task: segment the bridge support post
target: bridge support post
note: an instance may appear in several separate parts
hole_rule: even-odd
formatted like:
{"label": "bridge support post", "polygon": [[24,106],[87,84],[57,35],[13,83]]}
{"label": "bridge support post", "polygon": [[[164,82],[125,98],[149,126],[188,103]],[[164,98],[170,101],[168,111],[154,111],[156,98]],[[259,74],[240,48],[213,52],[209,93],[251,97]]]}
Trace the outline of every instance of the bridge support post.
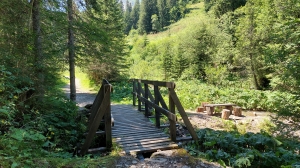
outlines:
{"label": "bridge support post", "polygon": [[[105,125],[106,141],[106,148],[109,152],[111,150],[112,144],[112,131],[111,114],[111,106],[110,93],[108,96],[108,104],[109,104],[107,108],[104,116],[105,121]],[[106,86],[105,84],[105,92],[108,93],[106,92],[111,92],[111,85],[107,84]]]}
{"label": "bridge support post", "polygon": [[133,88],[133,93],[132,91],[133,95],[133,106],[136,106],[136,99],[137,95],[135,94],[136,92],[136,83],[135,79],[132,80]]}
{"label": "bridge support post", "polygon": [[142,90],[141,86],[141,82],[139,79],[138,84],[138,93],[137,91],[138,97],[138,111],[142,111],[141,108],[141,97],[140,99],[141,94],[141,90]]}
{"label": "bridge support post", "polygon": [[[169,119],[170,127],[169,125],[170,137],[173,142],[176,142],[176,121],[173,121]],[[175,90],[173,89],[175,88],[169,88],[169,111],[174,114],[175,114],[175,104],[172,98],[171,93],[171,91],[170,93],[171,89]]]}
{"label": "bridge support post", "polygon": [[[159,91],[158,86],[154,86],[154,92],[155,100],[155,104],[159,106],[159,103],[160,97],[159,97],[160,95]],[[155,107],[155,112],[156,126],[158,128],[160,128],[160,112],[157,107],[156,109]]]}
{"label": "bridge support post", "polygon": [[[149,89],[148,84],[144,84],[145,94],[145,99],[148,100],[149,96]],[[147,102],[145,102],[145,115],[146,117],[151,116],[150,112],[149,111],[149,106]]]}

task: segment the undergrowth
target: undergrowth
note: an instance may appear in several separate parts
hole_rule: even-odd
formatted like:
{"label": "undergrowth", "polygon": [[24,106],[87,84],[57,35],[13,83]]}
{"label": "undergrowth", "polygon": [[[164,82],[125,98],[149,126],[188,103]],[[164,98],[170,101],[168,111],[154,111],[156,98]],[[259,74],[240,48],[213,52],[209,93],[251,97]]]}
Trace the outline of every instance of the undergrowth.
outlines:
{"label": "undergrowth", "polygon": [[204,158],[211,161],[216,161],[225,167],[225,165],[235,167],[268,167],[272,168],[281,167],[293,167],[300,166],[300,158],[299,154],[300,146],[300,141],[292,141],[281,139],[277,139],[264,132],[258,133],[249,133],[242,134],[235,132],[218,131],[206,128],[208,129],[202,129],[197,132],[199,139],[198,143],[189,143],[184,146],[189,152],[193,156]]}

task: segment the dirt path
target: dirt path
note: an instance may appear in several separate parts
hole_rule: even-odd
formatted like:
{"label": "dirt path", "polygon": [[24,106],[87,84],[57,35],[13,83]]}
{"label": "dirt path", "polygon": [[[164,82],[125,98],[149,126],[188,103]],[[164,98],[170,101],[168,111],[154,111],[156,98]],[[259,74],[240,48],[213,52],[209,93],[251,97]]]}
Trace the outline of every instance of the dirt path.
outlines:
{"label": "dirt path", "polygon": [[[86,104],[92,104],[97,94],[97,92],[93,91],[92,90],[83,88],[79,79],[77,79],[75,80],[76,84],[76,101],[79,107],[83,109]],[[63,88],[63,89],[66,94],[66,95],[69,99],[70,93],[70,83]]]}

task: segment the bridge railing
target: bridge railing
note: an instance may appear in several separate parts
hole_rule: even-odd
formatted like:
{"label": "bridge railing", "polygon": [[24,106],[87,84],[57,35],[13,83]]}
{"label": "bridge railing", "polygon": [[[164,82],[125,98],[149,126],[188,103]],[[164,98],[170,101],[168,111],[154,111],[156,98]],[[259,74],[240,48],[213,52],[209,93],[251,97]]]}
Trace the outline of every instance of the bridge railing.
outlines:
{"label": "bridge railing", "polygon": [[105,79],[103,79],[101,88],[100,89],[94,101],[91,109],[91,113],[88,120],[88,132],[86,136],[86,139],[80,151],[80,155],[83,155],[87,153],[96,134],[102,119],[103,119],[104,116],[105,127],[105,131],[104,132],[106,136],[106,147],[102,148],[94,149],[93,151],[98,150],[96,151],[105,150],[110,150],[112,146],[112,136],[111,115],[111,101],[110,99],[113,88],[111,84]]}
{"label": "bridge railing", "polygon": [[[197,134],[194,130],[182,105],[175,91],[175,83],[173,82],[154,81],[137,79],[133,79],[133,105],[136,106],[136,101],[138,101],[138,110],[140,111],[145,110],[145,116],[147,117],[151,116],[150,107],[155,109],[155,119],[156,127],[160,129],[160,118],[161,114],[165,115],[168,118],[169,122],[170,137],[172,141],[176,142],[176,122],[177,120],[175,112],[175,107],[176,107],[186,126],[193,140],[198,140]],[[169,106],[165,102],[160,92],[160,87],[164,87],[168,88]],[[149,85],[153,86],[154,92],[151,93]],[[142,104],[144,105],[144,109],[142,109]],[[154,93],[154,96],[151,94]]]}

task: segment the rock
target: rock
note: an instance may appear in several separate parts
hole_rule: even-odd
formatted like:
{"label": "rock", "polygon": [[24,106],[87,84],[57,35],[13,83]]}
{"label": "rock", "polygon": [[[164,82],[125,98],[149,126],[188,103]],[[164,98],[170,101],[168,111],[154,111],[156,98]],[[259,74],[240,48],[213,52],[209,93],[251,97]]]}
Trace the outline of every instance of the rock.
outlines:
{"label": "rock", "polygon": [[191,167],[185,165],[180,168],[189,168]]}
{"label": "rock", "polygon": [[155,152],[152,154],[150,158],[152,158],[160,156],[167,156],[168,157],[173,155],[174,151],[170,150],[164,150],[166,151],[161,151]]}
{"label": "rock", "polygon": [[86,109],[91,109],[93,104],[88,104],[84,106]]}
{"label": "rock", "polygon": [[133,159],[132,164],[137,164],[138,162],[134,160]]}
{"label": "rock", "polygon": [[161,163],[163,163],[167,161],[167,159],[161,158],[152,158],[154,159],[149,159],[150,162]]}

